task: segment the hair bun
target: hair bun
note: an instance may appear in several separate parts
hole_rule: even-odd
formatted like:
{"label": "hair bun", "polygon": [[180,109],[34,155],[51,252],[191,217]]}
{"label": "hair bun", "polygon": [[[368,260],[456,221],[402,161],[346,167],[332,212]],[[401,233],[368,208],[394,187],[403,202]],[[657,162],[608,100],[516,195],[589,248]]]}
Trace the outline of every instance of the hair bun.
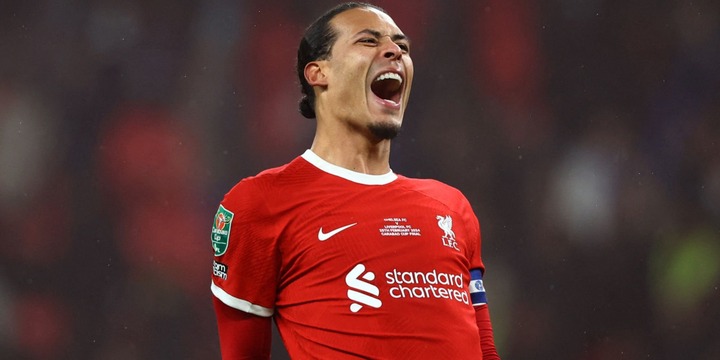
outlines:
{"label": "hair bun", "polygon": [[299,109],[301,114],[305,117],[309,119],[314,119],[316,116],[315,112],[312,105],[311,106],[310,100],[307,96],[303,96],[299,103]]}

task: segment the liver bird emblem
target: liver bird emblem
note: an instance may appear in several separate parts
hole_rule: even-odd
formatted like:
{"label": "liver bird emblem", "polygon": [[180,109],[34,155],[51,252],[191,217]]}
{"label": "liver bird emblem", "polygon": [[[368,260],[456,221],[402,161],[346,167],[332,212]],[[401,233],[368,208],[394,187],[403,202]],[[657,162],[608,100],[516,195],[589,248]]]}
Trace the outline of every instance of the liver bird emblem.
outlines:
{"label": "liver bird emblem", "polygon": [[455,235],[452,229],[452,218],[448,215],[444,216],[437,215],[436,217],[438,221],[438,225],[444,232],[444,234],[443,238],[455,239]]}

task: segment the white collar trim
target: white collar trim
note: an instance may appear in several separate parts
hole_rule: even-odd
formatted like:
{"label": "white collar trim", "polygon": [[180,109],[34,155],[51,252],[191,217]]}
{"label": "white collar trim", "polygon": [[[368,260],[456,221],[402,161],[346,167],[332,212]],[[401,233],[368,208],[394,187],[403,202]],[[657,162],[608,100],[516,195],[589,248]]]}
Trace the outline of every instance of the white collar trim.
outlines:
{"label": "white collar trim", "polygon": [[302,154],[302,158],[324,172],[340,177],[353,182],[366,185],[385,185],[397,179],[397,175],[390,170],[388,173],[380,175],[373,175],[356,172],[330,163],[320,157],[311,150],[309,149]]}

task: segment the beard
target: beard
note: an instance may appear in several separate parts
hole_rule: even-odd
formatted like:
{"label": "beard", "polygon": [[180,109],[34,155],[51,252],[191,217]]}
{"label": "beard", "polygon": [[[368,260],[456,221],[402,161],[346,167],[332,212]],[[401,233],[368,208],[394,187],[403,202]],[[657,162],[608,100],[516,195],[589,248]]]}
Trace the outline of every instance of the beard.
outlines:
{"label": "beard", "polygon": [[369,130],[374,136],[380,140],[391,140],[395,138],[400,132],[400,126],[392,123],[374,123],[367,126]]}

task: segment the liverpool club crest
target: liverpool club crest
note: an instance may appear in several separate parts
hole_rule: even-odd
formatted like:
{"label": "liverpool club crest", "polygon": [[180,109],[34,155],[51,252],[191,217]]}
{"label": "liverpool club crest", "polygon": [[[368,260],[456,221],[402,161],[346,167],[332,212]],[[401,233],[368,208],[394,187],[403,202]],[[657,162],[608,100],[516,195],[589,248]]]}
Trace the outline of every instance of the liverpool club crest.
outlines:
{"label": "liverpool club crest", "polygon": [[452,248],[459,251],[455,237],[455,234],[452,229],[452,218],[448,215],[445,216],[437,215],[436,218],[438,221],[438,225],[440,229],[444,231],[444,235],[442,237],[442,242],[444,246]]}

